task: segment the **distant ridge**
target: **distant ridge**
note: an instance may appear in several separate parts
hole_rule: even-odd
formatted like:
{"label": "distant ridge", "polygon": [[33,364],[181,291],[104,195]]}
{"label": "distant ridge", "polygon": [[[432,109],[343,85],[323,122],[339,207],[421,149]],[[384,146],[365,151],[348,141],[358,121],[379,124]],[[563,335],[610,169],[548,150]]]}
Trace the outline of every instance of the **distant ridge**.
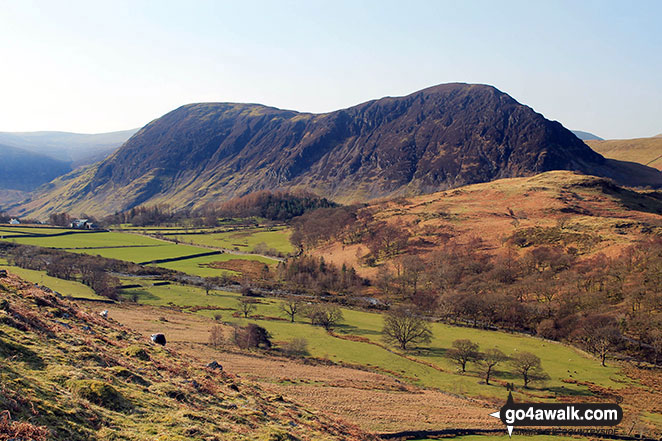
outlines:
{"label": "distant ridge", "polygon": [[178,207],[196,207],[261,190],[301,188],[340,202],[361,201],[399,195],[415,195],[508,177],[529,176],[551,170],[570,170],[612,178],[623,184],[661,186],[662,173],[637,164],[625,164],[607,159],[595,152],[559,123],[551,121],[492,86],[474,84],[452,83],[431,87],[403,97],[387,97],[325,114],[302,113],[254,104],[206,103],[185,105],[150,123],[135,134],[118,150],[102,162],[54,181],[47,190],[15,210],[44,217],[53,210],[105,214],[143,204],[166,203]]}
{"label": "distant ridge", "polygon": [[588,140],[603,140],[603,138],[599,137],[598,136],[588,132],[576,130],[572,130],[572,134],[573,133],[580,139],[585,141]]}
{"label": "distant ridge", "polygon": [[5,190],[10,190],[31,191],[59,176],[69,172],[71,168],[69,163],[52,158],[48,156],[13,147],[0,144],[0,191]]}
{"label": "distant ridge", "polygon": [[22,149],[51,157],[58,160],[72,163],[73,167],[98,161],[103,159],[119,147],[134,134],[139,130],[137,128],[128,130],[95,134],[85,134],[55,131],[17,132],[0,132],[0,144]]}

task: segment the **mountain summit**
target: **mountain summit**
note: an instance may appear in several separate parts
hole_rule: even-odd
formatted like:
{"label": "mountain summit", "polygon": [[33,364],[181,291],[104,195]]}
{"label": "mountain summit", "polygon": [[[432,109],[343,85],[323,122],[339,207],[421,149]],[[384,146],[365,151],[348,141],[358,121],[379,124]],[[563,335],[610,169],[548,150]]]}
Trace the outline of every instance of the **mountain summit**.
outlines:
{"label": "mountain summit", "polygon": [[388,97],[325,114],[301,113],[253,104],[207,103],[185,105],[148,124],[132,137],[110,157],[84,172],[77,172],[53,183],[50,190],[23,207],[25,212],[42,215],[51,210],[81,211],[107,213],[146,203],[166,202],[178,206],[199,206],[211,201],[246,194],[257,190],[302,187],[339,201],[365,200],[394,195],[414,195],[507,177],[528,176],[551,170],[575,170],[582,173],[611,177],[626,185],[662,185],[662,174],[646,167],[607,159],[596,153],[558,122],[551,121],[492,86],[453,83],[435,86],[401,97]]}

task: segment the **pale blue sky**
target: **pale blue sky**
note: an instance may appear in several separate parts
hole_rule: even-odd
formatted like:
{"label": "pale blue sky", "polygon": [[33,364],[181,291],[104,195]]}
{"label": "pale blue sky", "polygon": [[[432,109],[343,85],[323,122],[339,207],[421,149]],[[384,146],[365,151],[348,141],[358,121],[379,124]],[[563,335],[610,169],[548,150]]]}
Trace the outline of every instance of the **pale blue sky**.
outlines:
{"label": "pale blue sky", "polygon": [[662,133],[662,1],[396,1],[77,1],[0,0],[0,131],[57,130],[84,132],[110,131],[138,127],[183,104],[202,101],[254,102],[302,111],[319,112],[335,110],[375,98],[407,94],[427,86],[454,81],[491,84],[569,128],[589,131],[607,138],[643,137]]}

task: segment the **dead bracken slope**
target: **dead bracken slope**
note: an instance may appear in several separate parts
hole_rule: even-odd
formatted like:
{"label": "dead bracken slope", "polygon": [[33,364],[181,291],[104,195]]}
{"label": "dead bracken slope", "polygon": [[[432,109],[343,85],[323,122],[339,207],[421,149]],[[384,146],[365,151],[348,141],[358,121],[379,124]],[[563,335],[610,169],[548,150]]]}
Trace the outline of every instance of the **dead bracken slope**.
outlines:
{"label": "dead bracken slope", "polygon": [[73,304],[10,275],[0,281],[0,439],[75,440],[369,440],[374,438],[350,426],[312,413],[278,395],[265,392],[258,386],[242,381],[230,374],[192,363],[189,358],[167,347],[155,346],[117,323],[83,311]]}

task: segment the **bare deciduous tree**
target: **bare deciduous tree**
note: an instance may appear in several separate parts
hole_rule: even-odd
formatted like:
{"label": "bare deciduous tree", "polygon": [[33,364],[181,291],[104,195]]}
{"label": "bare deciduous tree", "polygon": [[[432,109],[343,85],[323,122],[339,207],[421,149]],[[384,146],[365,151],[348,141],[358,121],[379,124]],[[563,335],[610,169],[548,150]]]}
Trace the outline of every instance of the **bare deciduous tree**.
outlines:
{"label": "bare deciduous tree", "polygon": [[486,384],[490,384],[489,381],[494,369],[498,364],[508,360],[508,358],[503,352],[496,348],[492,348],[485,351],[480,357],[479,364],[484,375]]}
{"label": "bare deciduous tree", "polygon": [[239,306],[238,310],[243,314],[244,318],[248,318],[251,313],[255,311],[256,307],[255,303],[249,299],[241,298],[238,302],[238,306]]}
{"label": "bare deciduous tree", "polygon": [[213,325],[210,331],[209,342],[212,346],[217,347],[223,345],[225,339],[224,334],[223,327],[219,325]]}
{"label": "bare deciduous tree", "polygon": [[336,305],[329,305],[315,304],[307,308],[306,315],[311,320],[311,324],[324,327],[327,331],[333,329],[343,317],[342,311]]}
{"label": "bare deciduous tree", "polygon": [[302,303],[297,299],[290,298],[280,303],[280,310],[290,318],[292,323],[294,323],[296,315],[301,312],[302,307]]}
{"label": "bare deciduous tree", "polygon": [[543,381],[549,378],[542,368],[540,358],[534,354],[529,352],[522,352],[512,357],[511,362],[513,368],[517,374],[521,375],[524,381],[524,387],[527,388],[530,382],[539,381]]}
{"label": "bare deciduous tree", "polygon": [[417,314],[413,308],[409,308],[404,306],[400,306],[391,310],[385,314],[384,321],[384,326],[382,332],[386,341],[398,343],[401,349],[406,350],[409,343],[427,343],[431,341],[432,334],[426,322]]}
{"label": "bare deciduous tree", "polygon": [[466,372],[466,364],[470,361],[476,361],[479,355],[478,351],[479,347],[478,344],[466,339],[460,339],[453,341],[451,350],[450,348],[447,353],[448,357],[455,361],[461,368],[462,372]]}

